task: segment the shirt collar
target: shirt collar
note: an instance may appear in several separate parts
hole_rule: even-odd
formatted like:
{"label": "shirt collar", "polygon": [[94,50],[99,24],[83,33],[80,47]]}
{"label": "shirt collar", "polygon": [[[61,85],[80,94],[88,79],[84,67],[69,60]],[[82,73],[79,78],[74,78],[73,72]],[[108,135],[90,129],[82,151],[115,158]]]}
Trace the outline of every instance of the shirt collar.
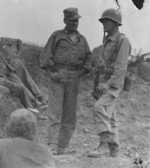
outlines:
{"label": "shirt collar", "polygon": [[[64,31],[64,33],[67,34],[69,34],[69,32],[66,28],[65,26]],[[76,29],[76,33],[77,37],[81,37],[81,35]]]}
{"label": "shirt collar", "polygon": [[113,35],[109,36],[108,35],[106,36],[107,40],[115,41],[117,38],[120,32],[118,31],[116,31]]}

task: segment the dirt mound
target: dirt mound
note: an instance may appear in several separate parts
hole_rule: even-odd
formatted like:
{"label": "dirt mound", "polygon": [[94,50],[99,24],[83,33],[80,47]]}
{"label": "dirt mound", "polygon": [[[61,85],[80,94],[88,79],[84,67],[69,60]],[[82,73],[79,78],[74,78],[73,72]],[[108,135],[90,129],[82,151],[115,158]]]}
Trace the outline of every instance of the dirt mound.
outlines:
{"label": "dirt mound", "polygon": [[21,51],[21,57],[29,72],[35,81],[39,83],[42,83],[42,85],[45,85],[45,78],[44,71],[40,68],[39,59],[40,54],[42,49],[42,47],[39,47],[35,45],[24,44]]}

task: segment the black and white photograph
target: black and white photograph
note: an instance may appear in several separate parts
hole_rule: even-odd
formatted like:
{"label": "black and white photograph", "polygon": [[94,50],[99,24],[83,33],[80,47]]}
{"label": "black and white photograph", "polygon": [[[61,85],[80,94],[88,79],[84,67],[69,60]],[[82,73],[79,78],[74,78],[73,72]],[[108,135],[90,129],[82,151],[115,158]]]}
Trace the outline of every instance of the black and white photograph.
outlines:
{"label": "black and white photograph", "polygon": [[0,168],[150,168],[150,42],[150,0],[0,0],[0,116]]}

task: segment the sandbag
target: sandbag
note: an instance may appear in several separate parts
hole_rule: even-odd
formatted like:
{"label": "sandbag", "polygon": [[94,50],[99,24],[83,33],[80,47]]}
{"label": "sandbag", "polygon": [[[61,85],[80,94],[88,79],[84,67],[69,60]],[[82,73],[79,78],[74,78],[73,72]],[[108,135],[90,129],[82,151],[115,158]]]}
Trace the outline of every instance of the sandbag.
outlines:
{"label": "sandbag", "polygon": [[146,61],[143,61],[140,65],[139,63],[138,70],[138,74],[144,81],[149,82],[150,82],[150,63]]}
{"label": "sandbag", "polygon": [[132,76],[128,75],[126,75],[124,81],[124,83],[123,90],[127,92],[130,92],[132,85]]}

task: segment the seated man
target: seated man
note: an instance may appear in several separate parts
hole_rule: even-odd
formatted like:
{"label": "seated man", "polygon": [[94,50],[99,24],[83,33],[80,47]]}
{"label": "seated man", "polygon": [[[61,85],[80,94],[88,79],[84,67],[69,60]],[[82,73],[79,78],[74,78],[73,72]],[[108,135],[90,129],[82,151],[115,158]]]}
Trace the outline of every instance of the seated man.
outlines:
{"label": "seated man", "polygon": [[10,116],[8,122],[6,126],[5,133],[6,138],[2,139],[0,139],[0,168],[52,168],[56,168],[54,160],[50,151],[48,147],[41,143],[37,141],[36,134],[36,128],[37,120],[35,116],[31,111],[24,109],[19,109],[14,111],[13,111]]}
{"label": "seated man", "polygon": [[18,97],[19,97],[21,102],[25,108],[30,107],[28,108],[32,108],[34,103],[35,106],[41,105],[41,108],[45,108],[46,106],[45,102],[41,93],[39,89],[30,75],[19,56],[19,53],[21,49],[22,43],[20,40],[7,38],[0,38],[0,66],[1,70],[0,75],[0,84],[6,87]]}

